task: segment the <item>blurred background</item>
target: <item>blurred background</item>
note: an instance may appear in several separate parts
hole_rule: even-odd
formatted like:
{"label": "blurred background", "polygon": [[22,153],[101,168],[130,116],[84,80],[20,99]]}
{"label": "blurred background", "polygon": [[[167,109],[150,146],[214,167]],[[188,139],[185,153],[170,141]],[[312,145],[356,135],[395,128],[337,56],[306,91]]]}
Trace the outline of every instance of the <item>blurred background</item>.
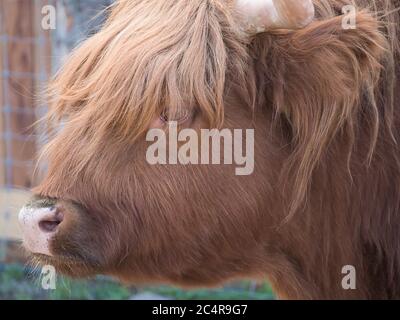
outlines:
{"label": "blurred background", "polygon": [[[18,211],[29,197],[29,190],[36,182],[33,177],[36,152],[44,144],[46,136],[41,128],[32,125],[46,113],[46,105],[40,102],[40,95],[48,79],[58,68],[67,54],[80,42],[98,30],[105,18],[104,10],[113,0],[0,0],[0,299],[146,299],[150,298],[187,299],[273,299],[273,294],[268,284],[248,281],[231,284],[225,287],[212,290],[203,290],[185,291],[170,287],[129,287],[123,286],[106,277],[98,277],[94,279],[80,281],[58,277],[56,290],[45,290],[41,288],[40,274],[30,269],[19,243],[20,233],[17,222]],[[51,28],[51,24],[47,19],[53,7],[55,15],[55,28]],[[43,28],[43,20],[50,29]]]}

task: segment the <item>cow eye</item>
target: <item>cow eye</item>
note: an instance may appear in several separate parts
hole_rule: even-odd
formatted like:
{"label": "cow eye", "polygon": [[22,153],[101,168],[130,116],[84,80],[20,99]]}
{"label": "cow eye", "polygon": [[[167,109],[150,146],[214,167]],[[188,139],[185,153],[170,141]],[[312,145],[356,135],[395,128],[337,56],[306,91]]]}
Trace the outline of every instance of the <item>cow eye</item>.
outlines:
{"label": "cow eye", "polygon": [[190,119],[191,113],[191,112],[187,110],[183,110],[178,112],[171,117],[170,112],[167,111],[169,110],[164,110],[160,116],[160,120],[165,123],[172,122],[176,122],[179,124],[181,124],[185,122]]}

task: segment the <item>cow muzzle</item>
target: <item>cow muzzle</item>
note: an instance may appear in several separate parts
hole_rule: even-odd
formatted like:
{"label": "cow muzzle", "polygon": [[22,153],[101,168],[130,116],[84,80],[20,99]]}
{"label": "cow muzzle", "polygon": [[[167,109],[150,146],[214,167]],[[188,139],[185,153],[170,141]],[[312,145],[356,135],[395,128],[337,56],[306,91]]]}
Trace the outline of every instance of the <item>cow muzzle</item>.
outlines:
{"label": "cow muzzle", "polygon": [[19,221],[23,234],[23,244],[26,249],[32,253],[37,254],[41,254],[49,256],[52,256],[50,245],[51,241],[57,233],[64,219],[63,214],[60,209],[55,206],[43,207],[39,208],[27,205],[19,212]]}

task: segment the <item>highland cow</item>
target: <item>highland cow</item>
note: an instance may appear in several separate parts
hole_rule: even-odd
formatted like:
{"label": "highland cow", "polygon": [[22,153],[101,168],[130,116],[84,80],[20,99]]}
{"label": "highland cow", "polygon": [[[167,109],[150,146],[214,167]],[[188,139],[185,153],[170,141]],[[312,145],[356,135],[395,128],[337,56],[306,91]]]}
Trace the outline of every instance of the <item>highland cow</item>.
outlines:
{"label": "highland cow", "polygon": [[[77,48],[49,85],[49,112],[47,120],[51,137],[39,160],[48,164],[43,182],[33,190],[36,197],[20,213],[27,249],[38,263],[54,265],[59,272],[78,277],[104,273],[129,283],[169,283],[185,287],[210,286],[241,278],[269,279],[279,297],[293,299],[400,298],[400,104],[398,14],[400,0],[132,0],[120,0],[113,5],[103,28]],[[146,134],[152,127],[167,131],[166,122],[177,121],[180,130],[190,128],[198,131],[205,128],[255,130],[254,172],[250,175],[235,175],[235,165],[151,164],[146,160]],[[344,266],[354,266],[357,287],[346,291],[342,284]],[[343,6],[355,4],[354,28],[344,28]]]}

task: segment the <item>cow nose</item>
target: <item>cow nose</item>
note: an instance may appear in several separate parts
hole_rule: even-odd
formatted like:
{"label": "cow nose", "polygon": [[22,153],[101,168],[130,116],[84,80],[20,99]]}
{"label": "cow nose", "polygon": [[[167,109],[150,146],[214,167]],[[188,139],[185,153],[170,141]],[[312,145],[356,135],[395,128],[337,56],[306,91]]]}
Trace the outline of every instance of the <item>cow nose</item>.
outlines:
{"label": "cow nose", "polygon": [[33,253],[42,254],[51,256],[50,247],[50,240],[57,232],[61,223],[63,222],[63,215],[59,209],[55,207],[35,208],[27,206],[22,209],[19,214],[19,221],[23,234],[23,243],[26,248]]}

